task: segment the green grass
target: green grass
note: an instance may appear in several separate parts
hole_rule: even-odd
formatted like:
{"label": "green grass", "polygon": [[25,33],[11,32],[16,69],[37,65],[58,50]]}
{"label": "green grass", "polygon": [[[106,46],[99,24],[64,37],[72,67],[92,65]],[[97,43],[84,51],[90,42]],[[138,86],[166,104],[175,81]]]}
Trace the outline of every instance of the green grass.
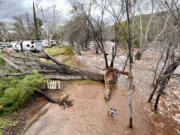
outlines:
{"label": "green grass", "polygon": [[86,82],[89,84],[94,82],[91,80],[86,80]]}
{"label": "green grass", "polygon": [[5,62],[1,57],[0,60],[0,66],[5,66]]}
{"label": "green grass", "polygon": [[0,117],[0,135],[4,135],[2,133],[2,129],[8,126],[16,126],[17,125],[19,121],[17,120],[15,120],[15,121],[8,118],[2,117]]}
{"label": "green grass", "polygon": [[67,46],[61,46],[63,47],[56,46],[51,48],[46,48],[45,51],[49,54],[53,56],[60,53],[64,53],[65,55],[74,56],[74,53],[71,47]]}
{"label": "green grass", "polygon": [[15,121],[8,118],[0,117],[0,129],[2,129],[6,127],[7,126],[17,126],[15,125],[19,123],[18,122],[20,121],[16,120]]}
{"label": "green grass", "polygon": [[75,54],[73,51],[72,47],[68,46],[64,46],[60,47],[58,46],[57,46],[50,48],[46,48],[45,50],[46,52],[54,57],[60,56],[62,57],[62,61],[61,62],[67,65],[71,66],[75,66],[75,62],[73,58],[73,57]]}

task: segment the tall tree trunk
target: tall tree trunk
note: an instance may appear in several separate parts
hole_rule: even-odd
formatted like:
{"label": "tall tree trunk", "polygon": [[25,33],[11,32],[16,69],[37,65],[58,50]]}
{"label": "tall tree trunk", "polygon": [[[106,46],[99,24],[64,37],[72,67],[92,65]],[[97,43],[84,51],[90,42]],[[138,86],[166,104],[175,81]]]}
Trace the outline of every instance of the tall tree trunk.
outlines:
{"label": "tall tree trunk", "polygon": [[162,77],[162,83],[158,92],[158,93],[154,107],[155,112],[157,109],[160,97],[161,96],[169,81],[171,77],[171,76],[174,72],[180,63],[178,62],[174,62],[168,66],[165,71],[163,76]]}
{"label": "tall tree trunk", "polygon": [[36,36],[36,40],[39,40],[38,25],[38,24],[37,20],[35,6],[33,1],[33,15],[35,28]]}
{"label": "tall tree trunk", "polygon": [[129,12],[130,12],[132,7],[131,6],[131,1],[129,0],[125,0],[127,16],[128,28],[128,40],[127,38],[128,47],[129,63],[129,92],[128,96],[129,106],[129,128],[133,128],[133,122],[132,124],[133,118],[133,114],[132,99],[133,83],[132,68],[133,59],[132,54],[132,27],[131,29],[132,23],[130,19],[130,15]]}

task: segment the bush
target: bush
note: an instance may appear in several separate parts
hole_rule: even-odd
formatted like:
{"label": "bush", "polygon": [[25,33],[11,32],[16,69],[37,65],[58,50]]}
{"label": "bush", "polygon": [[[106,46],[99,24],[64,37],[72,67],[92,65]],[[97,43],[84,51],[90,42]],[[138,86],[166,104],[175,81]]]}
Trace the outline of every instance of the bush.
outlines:
{"label": "bush", "polygon": [[0,59],[0,64],[1,66],[5,66],[5,62],[1,57]]}
{"label": "bush", "polygon": [[16,109],[17,109],[22,106],[25,102],[33,93],[38,87],[44,84],[45,84],[46,81],[44,77],[38,73],[34,71],[33,74],[34,75],[27,75],[23,78],[9,78],[5,77],[0,80],[0,113],[10,113]]}

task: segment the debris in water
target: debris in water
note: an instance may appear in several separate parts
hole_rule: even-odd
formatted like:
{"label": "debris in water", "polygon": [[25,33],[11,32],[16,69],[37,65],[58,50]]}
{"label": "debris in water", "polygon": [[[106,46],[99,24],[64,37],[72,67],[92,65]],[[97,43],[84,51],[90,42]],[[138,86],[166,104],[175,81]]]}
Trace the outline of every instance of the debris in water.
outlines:
{"label": "debris in water", "polygon": [[112,115],[111,116],[111,117],[115,114],[117,113],[116,109],[110,108],[108,112],[108,114]]}

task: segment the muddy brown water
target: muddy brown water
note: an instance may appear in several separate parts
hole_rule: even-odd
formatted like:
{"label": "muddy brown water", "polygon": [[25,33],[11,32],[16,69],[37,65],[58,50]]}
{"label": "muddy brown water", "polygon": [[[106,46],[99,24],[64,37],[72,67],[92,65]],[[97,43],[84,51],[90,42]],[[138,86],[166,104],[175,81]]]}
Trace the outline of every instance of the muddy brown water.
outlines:
{"label": "muddy brown water", "polygon": [[[134,64],[134,70],[135,84],[136,88],[133,94],[133,129],[129,129],[128,126],[129,121],[128,120],[129,113],[128,100],[128,81],[124,76],[120,76],[120,77],[117,89],[113,91],[110,102],[106,102],[104,99],[104,84],[90,81],[76,81],[69,83],[65,88],[65,92],[70,94],[73,101],[73,106],[64,110],[61,106],[54,104],[48,102],[42,98],[41,98],[34,102],[44,102],[40,105],[36,105],[26,114],[28,118],[26,126],[25,125],[23,135],[93,135],[161,135],[176,135],[180,134],[180,89],[179,80],[175,79],[171,81],[167,91],[162,97],[160,103],[159,109],[157,115],[152,111],[153,105],[146,102],[149,95],[152,89],[151,84],[153,78],[150,70],[153,63],[151,62],[148,63],[144,60],[151,59],[148,57],[153,55],[151,54],[146,54],[143,60]],[[102,73],[103,71],[99,70],[96,66],[102,66],[103,63],[102,56],[96,55],[90,53],[80,57],[79,55],[77,59],[80,66],[80,68]],[[117,110],[117,114],[112,117],[108,115],[108,110],[111,108],[115,108]],[[60,91],[56,91],[58,92],[53,92],[56,96],[59,95]],[[98,59],[98,61],[93,61],[94,59]],[[85,57],[86,61],[83,61]],[[117,65],[118,67],[123,65]],[[95,65],[94,67],[91,65]]]}
{"label": "muddy brown water", "polygon": [[[106,135],[113,134],[111,135],[124,134],[140,135],[146,134],[150,134],[151,132],[146,125],[146,121],[144,121],[144,117],[137,117],[136,115],[142,116],[144,112],[141,112],[140,106],[136,106],[134,123],[134,127],[132,130],[128,129],[128,109],[127,90],[119,90],[114,91],[110,102],[105,102],[103,95],[104,86],[100,83],[92,82],[81,81],[83,82],[74,82],[65,89],[70,93],[73,98],[74,102],[74,106],[64,110],[63,108],[58,105],[49,103],[45,104],[45,105],[37,111],[36,108],[34,112],[31,112],[35,115],[28,122],[28,126],[24,132],[25,135],[61,135],[59,134],[66,135],[93,135],[91,134],[100,135]],[[117,113],[114,117],[108,116],[108,110],[110,107],[117,108]]]}

